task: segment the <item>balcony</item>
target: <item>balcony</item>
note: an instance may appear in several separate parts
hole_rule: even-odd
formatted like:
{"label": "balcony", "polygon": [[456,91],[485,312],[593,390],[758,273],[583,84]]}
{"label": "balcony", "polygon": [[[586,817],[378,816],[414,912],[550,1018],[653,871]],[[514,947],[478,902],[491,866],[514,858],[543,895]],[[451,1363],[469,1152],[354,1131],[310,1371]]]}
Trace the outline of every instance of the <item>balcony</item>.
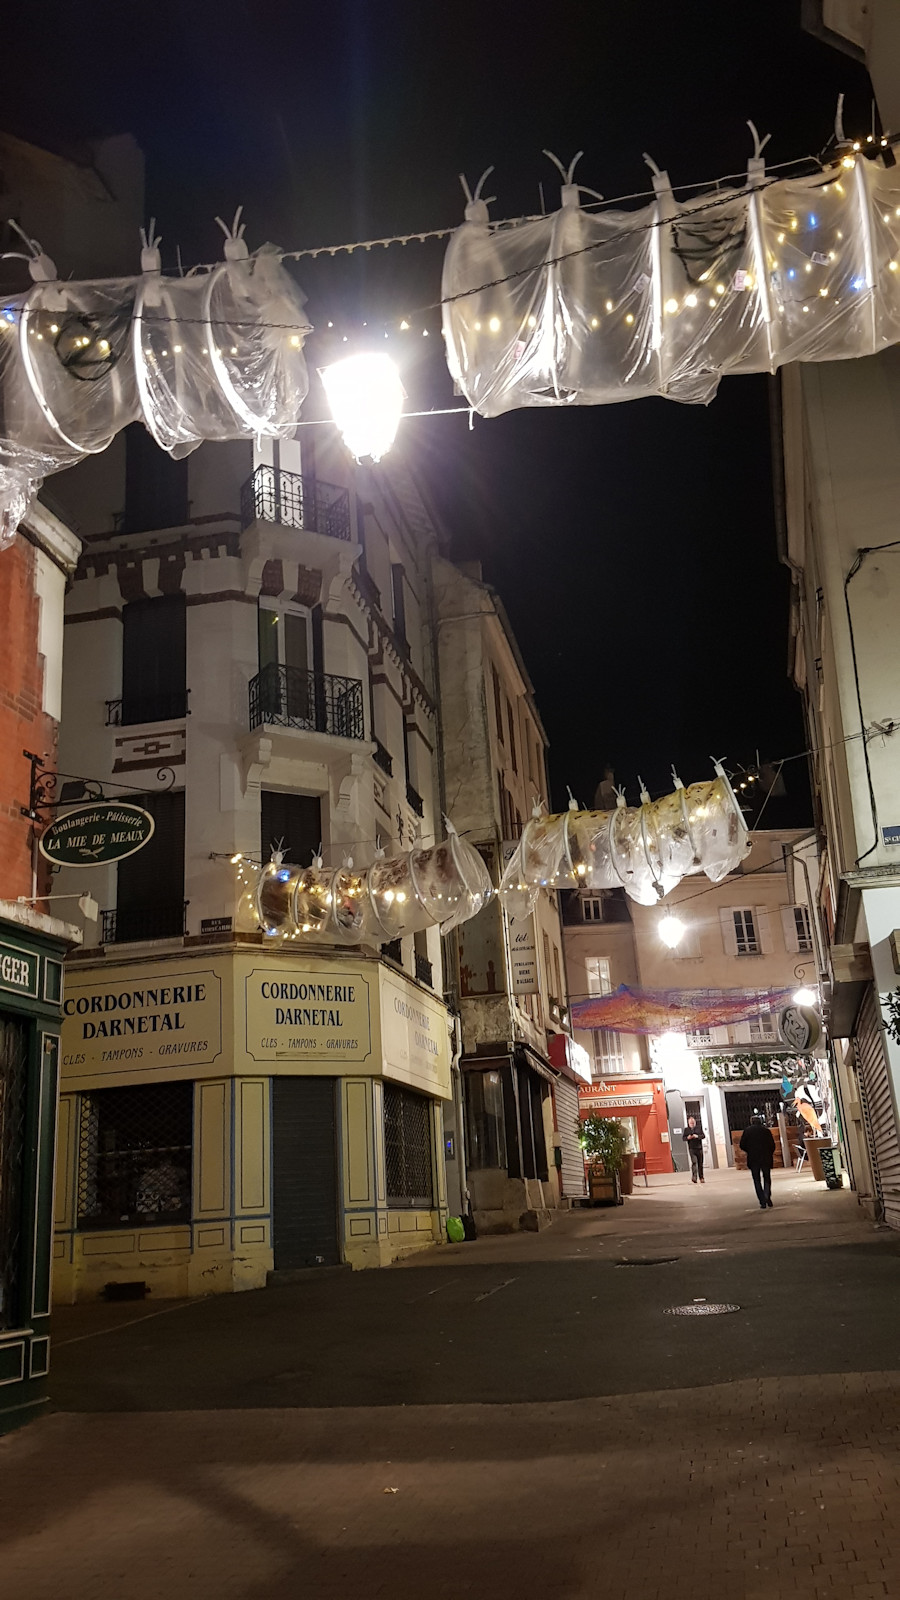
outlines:
{"label": "balcony", "polygon": [[347,542],[351,541],[351,522],[349,494],[347,490],[311,477],[261,464],[243,485],[241,491],[241,525],[245,529],[258,521],[309,531]]}
{"label": "balcony", "polygon": [[185,689],[144,695],[131,695],[114,700],[106,701],[106,726],[128,726],[181,719],[188,714],[189,691]]}
{"label": "balcony", "polygon": [[373,755],[373,759],[375,763],[389,779],[393,774],[393,770],[392,757],[377,738],[374,740],[375,746],[375,750]]}
{"label": "balcony", "polygon": [[381,953],[384,958],[402,967],[402,941],[398,938],[381,946]]}
{"label": "balcony", "polygon": [[421,818],[424,816],[424,801],[411,784],[407,783],[406,794],[408,803],[414,812]]}
{"label": "balcony", "polygon": [[249,682],[249,717],[251,731],[265,724],[308,730],[361,741],[365,737],[362,684],[360,680],[288,667],[279,663],[270,663]]}
{"label": "balcony", "polygon": [[415,974],[418,981],[423,984],[429,987],[433,987],[433,969],[431,961],[416,952],[415,959]]}
{"label": "balcony", "polygon": [[186,933],[186,913],[189,902],[180,899],[160,901],[143,905],[123,906],[100,912],[100,940],[101,944],[127,943],[182,936]]}

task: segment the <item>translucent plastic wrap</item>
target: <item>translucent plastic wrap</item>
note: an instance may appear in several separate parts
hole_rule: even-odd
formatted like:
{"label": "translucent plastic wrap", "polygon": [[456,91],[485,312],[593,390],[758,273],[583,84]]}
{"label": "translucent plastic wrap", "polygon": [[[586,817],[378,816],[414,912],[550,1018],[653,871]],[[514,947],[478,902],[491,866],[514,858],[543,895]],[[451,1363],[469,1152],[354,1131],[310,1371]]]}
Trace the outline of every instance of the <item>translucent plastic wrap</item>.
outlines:
{"label": "translucent plastic wrap", "polygon": [[309,384],[303,345],[308,329],[301,295],[270,246],[250,257],[240,237],[227,237],[225,262],[210,271],[182,278],[162,278],[154,246],[143,252],[144,273],[138,278],[83,282],[58,281],[53,264],[40,255],[30,263],[35,285],[29,293],[0,305],[0,545],[8,543],[43,477],[105,449],[117,431],[141,418],[159,445],[175,457],[184,456],[206,440],[287,436],[296,427]]}
{"label": "translucent plastic wrap", "polygon": [[444,934],[477,915],[493,894],[490,878],[481,856],[452,830],[445,841],[427,849],[418,848],[391,859],[378,859],[368,868],[356,870],[347,865],[334,870],[315,865],[304,868],[271,861],[260,870],[256,891],[256,909],[261,926],[267,934],[331,943],[379,945],[437,924]]}
{"label": "translucent plastic wrap", "polygon": [[528,823],[504,873],[499,892],[511,918],[527,915],[533,908],[540,890],[576,887],[587,889],[622,887],[639,904],[654,905],[685,877],[702,872],[716,884],[738,865],[749,849],[749,837],[743,816],[725,772],[717,762],[715,780],[678,788],[658,801],[602,812],[570,810],[566,813],[534,818]]}
{"label": "translucent plastic wrap", "polygon": [[759,157],[750,162],[747,184],[679,203],[663,173],[654,177],[655,202],[635,212],[581,210],[577,186],[565,184],[561,209],[551,216],[492,227],[484,200],[469,201],[464,224],[449,241],[443,273],[444,330],[449,370],[468,403],[484,417],[527,406],[609,403],[654,394],[694,403],[708,403],[725,373],[774,370],[785,362],[835,360],[870,354],[900,340],[900,169],[849,154],[823,174],[796,180],[768,181]]}

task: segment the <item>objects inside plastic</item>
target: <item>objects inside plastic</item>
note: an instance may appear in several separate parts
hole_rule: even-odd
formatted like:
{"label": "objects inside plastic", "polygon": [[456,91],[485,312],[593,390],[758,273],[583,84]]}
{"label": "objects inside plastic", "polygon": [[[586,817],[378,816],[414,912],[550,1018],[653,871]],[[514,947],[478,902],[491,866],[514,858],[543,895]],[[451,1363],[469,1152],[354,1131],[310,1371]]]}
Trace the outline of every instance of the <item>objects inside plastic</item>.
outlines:
{"label": "objects inside plastic", "polygon": [[747,184],[679,202],[663,173],[654,178],[655,201],[637,211],[586,212],[571,202],[571,188],[564,189],[561,209],[550,216],[491,227],[483,201],[447,244],[442,287],[444,332],[450,372],[469,404],[484,417],[527,406],[611,403],[654,393],[694,404],[711,401],[723,374],[773,370],[790,361],[836,360],[870,354],[900,340],[900,168],[846,153],[829,169],[812,177],[771,181],[757,156],[750,162]]}
{"label": "objects inside plastic", "polygon": [[430,848],[417,848],[391,859],[379,858],[369,868],[303,868],[271,861],[260,869],[255,896],[258,921],[267,935],[333,943],[381,945],[438,923],[444,933],[476,916],[494,892],[482,857],[453,831],[446,840]]}
{"label": "objects inside plastic", "polygon": [[511,918],[529,915],[541,889],[577,888],[594,889],[622,887],[639,904],[656,905],[683,877],[702,872],[716,884],[738,865],[749,849],[749,836],[744,818],[725,773],[717,764],[717,776],[637,807],[620,806],[611,811],[575,811],[530,819],[505,870],[499,892]]}

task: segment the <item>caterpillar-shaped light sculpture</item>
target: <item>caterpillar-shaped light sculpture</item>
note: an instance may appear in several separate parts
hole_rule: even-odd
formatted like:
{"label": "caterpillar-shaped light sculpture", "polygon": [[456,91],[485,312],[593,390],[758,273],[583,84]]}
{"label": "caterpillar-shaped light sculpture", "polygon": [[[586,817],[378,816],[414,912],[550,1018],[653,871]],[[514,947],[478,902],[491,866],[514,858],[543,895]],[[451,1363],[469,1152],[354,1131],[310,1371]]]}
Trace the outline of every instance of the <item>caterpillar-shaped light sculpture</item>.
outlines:
{"label": "caterpillar-shaped light sculpture", "polygon": [[595,889],[623,887],[630,898],[645,906],[657,903],[686,876],[703,872],[715,884],[740,864],[749,849],[749,836],[744,817],[721,763],[715,762],[716,778],[684,787],[673,772],[674,792],[654,802],[644,790],[640,807],[627,807],[621,795],[616,809],[609,811],[572,810],[559,814],[531,818],[504,873],[499,893],[511,918],[530,913],[541,889],[579,888]]}
{"label": "caterpillar-shaped light sculpture", "polygon": [[117,432],[133,421],[142,420],[160,448],[181,459],[204,441],[289,436],[296,427],[309,382],[303,345],[310,328],[303,310],[303,297],[271,246],[249,255],[238,213],[226,236],[224,261],[212,269],[177,278],[162,277],[159,244],[151,229],[143,238],[141,277],[79,282],[59,280],[55,265],[28,239],[31,292],[0,302],[0,548],[9,542],[43,478],[106,449]]}
{"label": "caterpillar-shaped light sculpture", "polygon": [[471,408],[487,418],[521,407],[595,405],[658,395],[689,403],[709,403],[727,373],[772,371],[789,362],[830,361],[870,355],[900,341],[900,172],[887,139],[840,145],[825,172],[774,181],[765,173],[761,141],[752,127],[755,148],[743,187],[727,185],[685,201],[676,198],[667,175],[652,164],[653,201],[636,211],[586,210],[571,165],[564,177],[559,211],[509,224],[492,224],[480,187],[466,195],[465,221],[447,243],[442,286],[444,336],[450,373]]}
{"label": "caterpillar-shaped light sculpture", "polygon": [[261,868],[254,893],[258,921],[267,935],[333,944],[383,944],[437,924],[443,934],[476,916],[493,894],[493,887],[482,857],[448,825],[448,838],[429,848],[419,847],[392,858],[376,859],[368,868],[356,869],[349,862],[339,868],[324,868],[318,860],[306,868],[274,859]]}

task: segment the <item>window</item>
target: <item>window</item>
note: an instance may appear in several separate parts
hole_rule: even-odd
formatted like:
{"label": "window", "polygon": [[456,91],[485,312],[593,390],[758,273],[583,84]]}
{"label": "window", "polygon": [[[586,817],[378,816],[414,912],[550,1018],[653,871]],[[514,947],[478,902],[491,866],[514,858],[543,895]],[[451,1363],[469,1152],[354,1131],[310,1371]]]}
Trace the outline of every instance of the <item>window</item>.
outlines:
{"label": "window", "polygon": [[621,1036],[618,1031],[603,1029],[592,1029],[594,1068],[593,1077],[602,1079],[607,1076],[625,1073],[626,1068]]}
{"label": "window", "polygon": [[514,715],[513,708],[511,703],[508,698],[506,702],[507,712],[507,718],[509,734],[509,747],[512,766],[514,771],[518,772],[517,761],[517,756]]}
{"label": "window", "polygon": [[554,944],[553,949],[553,960],[555,984],[555,996],[561,1006],[564,1006],[566,1001],[565,990],[562,978],[559,948]]}
{"label": "window", "polygon": [[185,715],[187,703],[186,684],[186,620],[185,595],[179,594],[128,603],[123,609],[123,650],[121,718],[123,725],[174,719]]}
{"label": "window", "polygon": [[471,1169],[506,1168],[507,1162],[502,1076],[500,1071],[468,1071],[465,1076],[468,1141],[468,1164]]}
{"label": "window", "polygon": [[391,568],[392,598],[394,632],[398,642],[407,648],[405,593],[405,575],[403,565],[395,562]]}
{"label": "window", "polygon": [[753,912],[749,909],[733,909],[731,913],[733,920],[736,955],[753,955],[761,953]]}
{"label": "window", "polygon": [[542,931],[543,966],[544,968],[544,981],[545,987],[549,990],[552,983],[552,973],[549,937],[546,931]]}
{"label": "window", "polygon": [[273,849],[283,849],[285,861],[306,867],[322,843],[321,818],[321,802],[317,796],[261,790],[261,857],[264,862],[269,860]]}
{"label": "window", "polygon": [[583,921],[588,922],[603,922],[602,898],[598,897],[583,897],[581,902]]}
{"label": "window", "polygon": [[122,529],[126,534],[183,526],[187,522],[189,514],[188,481],[188,459],[174,460],[159,448],[142,423],[133,423],[125,429],[126,468],[125,507]]}
{"label": "window", "polygon": [[79,1229],[131,1226],[169,1226],[190,1221],[192,1181],[192,1123],[193,1085],[190,1081],[92,1091],[82,1096],[79,1133],[77,1210]]}
{"label": "window", "polygon": [[389,1206],[430,1208],[433,1202],[430,1101],[426,1097],[390,1083],[384,1083],[384,1125],[387,1198]]}
{"label": "window", "polygon": [[129,796],[153,816],[155,826],[151,838],[142,848],[119,862],[117,870],[116,913],[111,919],[104,913],[104,942],[128,942],[183,935],[185,928],[185,793],[181,790]]}
{"label": "window", "polygon": [[751,1019],[749,1023],[749,1037],[751,1042],[771,1042],[776,1040],[778,1036],[774,1020],[771,1015],[765,1015],[758,1018]]}
{"label": "window", "polygon": [[811,925],[809,912],[806,906],[798,905],[792,907],[795,932],[797,941],[796,950],[804,952],[811,952],[813,948]]}
{"label": "window", "polygon": [[496,669],[492,665],[492,678],[496,727],[498,738],[503,743],[503,726],[502,697],[499,679]]}
{"label": "window", "polygon": [[602,996],[612,993],[612,987],[609,958],[591,957],[586,959],[585,964],[588,986],[587,991],[589,996]]}
{"label": "window", "polygon": [[690,1048],[702,1048],[707,1047],[712,1044],[712,1031],[708,1026],[690,1030],[687,1034],[687,1043]]}

